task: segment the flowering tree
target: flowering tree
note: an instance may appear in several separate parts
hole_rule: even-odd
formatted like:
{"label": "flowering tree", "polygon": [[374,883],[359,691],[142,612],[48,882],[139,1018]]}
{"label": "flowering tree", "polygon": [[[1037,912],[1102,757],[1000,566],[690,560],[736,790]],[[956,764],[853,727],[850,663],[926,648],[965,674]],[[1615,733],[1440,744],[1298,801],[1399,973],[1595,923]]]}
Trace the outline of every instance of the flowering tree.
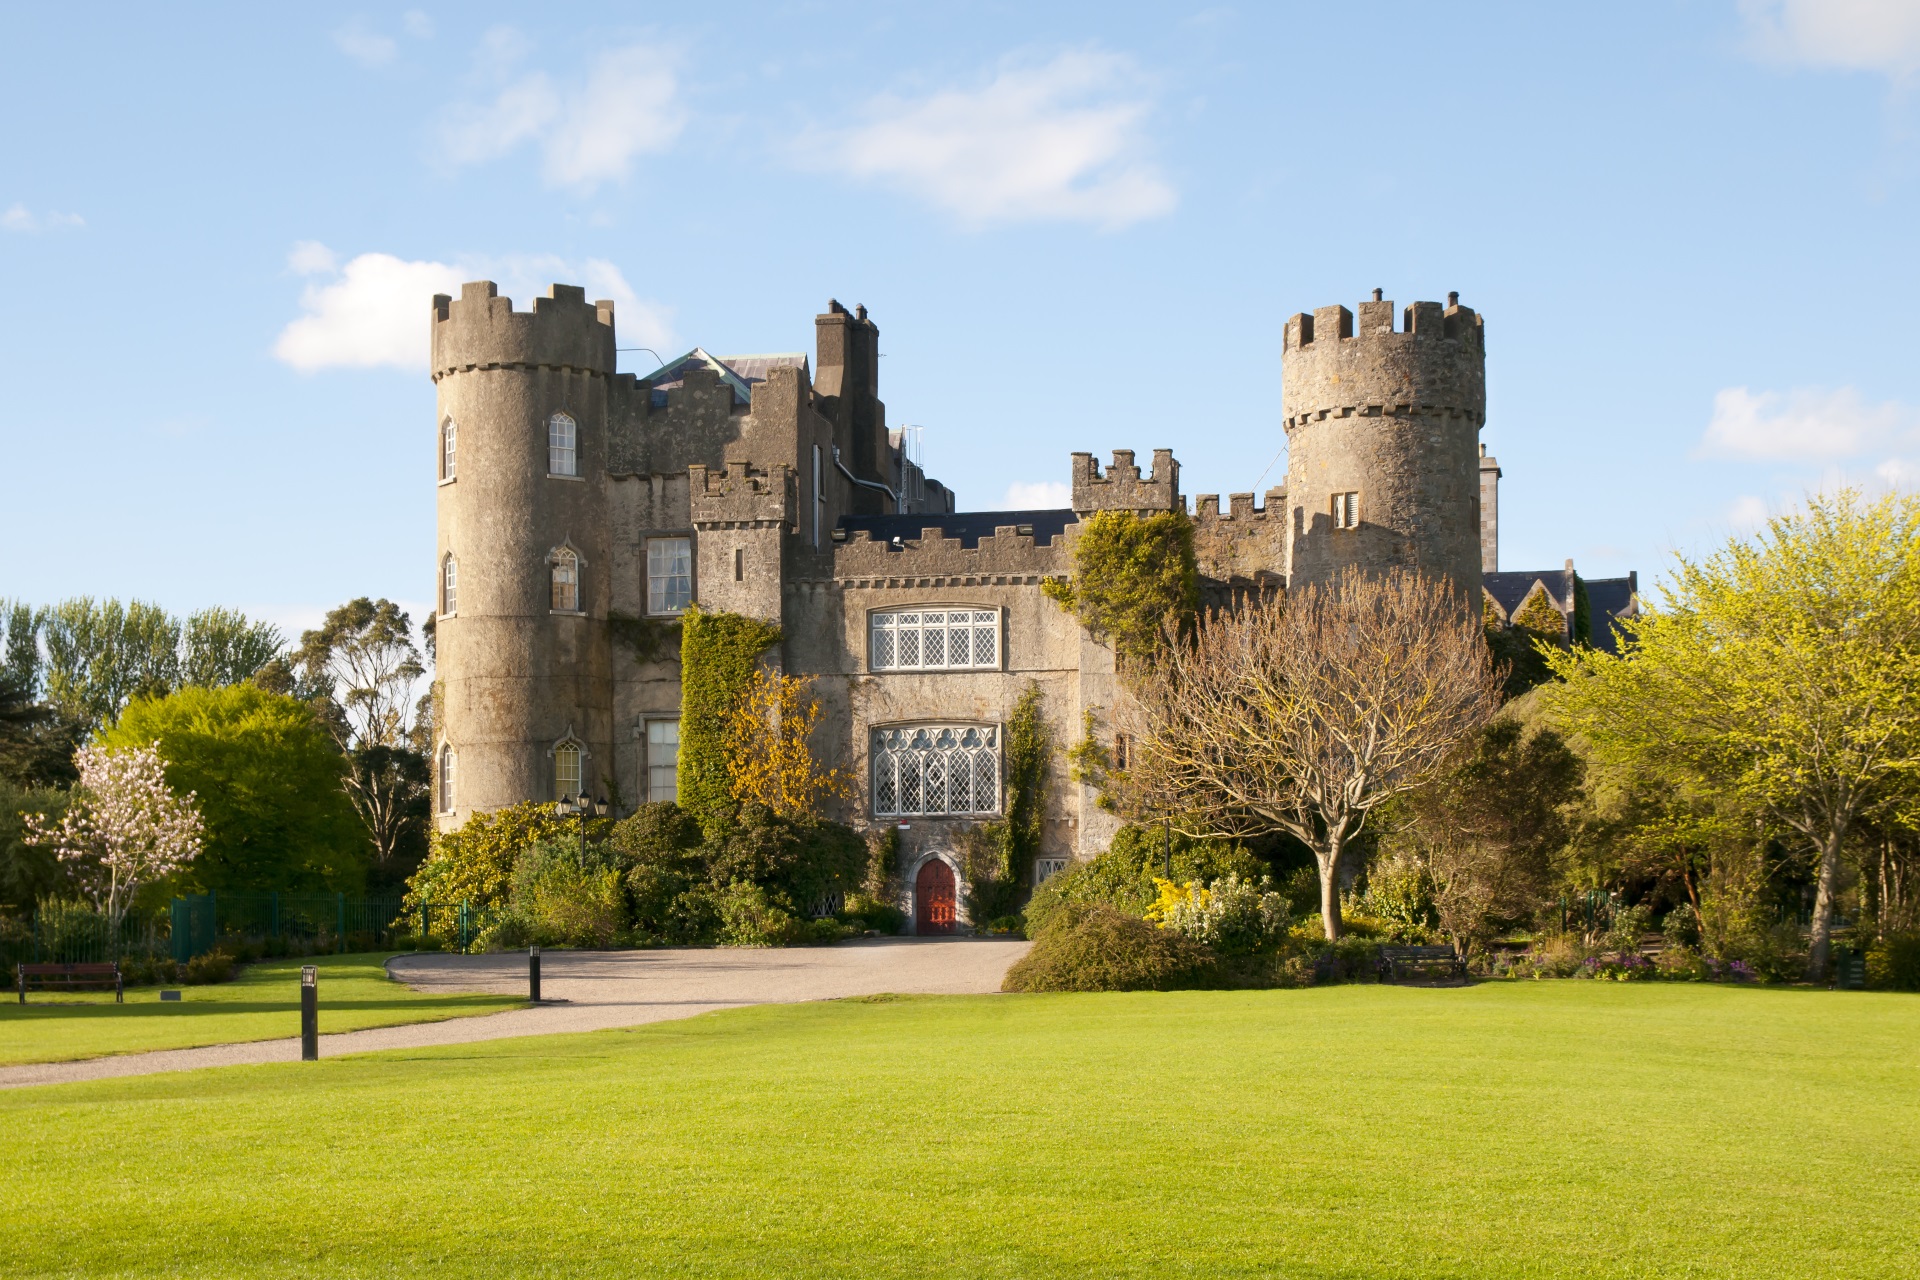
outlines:
{"label": "flowering tree", "polygon": [[31,843],[55,847],[60,861],[70,863],[83,893],[106,915],[116,933],[138,889],[189,864],[200,853],[203,824],[192,793],[179,797],[168,787],[157,745],[114,750],[97,746],[82,747],[76,757],[79,779],[74,802],[58,825],[49,825],[44,815],[28,815]]}

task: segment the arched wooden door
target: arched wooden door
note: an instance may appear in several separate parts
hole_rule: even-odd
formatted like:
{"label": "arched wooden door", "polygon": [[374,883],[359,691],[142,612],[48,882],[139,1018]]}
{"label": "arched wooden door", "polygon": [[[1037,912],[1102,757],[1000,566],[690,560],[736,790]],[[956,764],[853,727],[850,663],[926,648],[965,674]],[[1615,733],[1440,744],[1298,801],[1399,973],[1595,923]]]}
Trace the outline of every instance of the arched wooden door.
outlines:
{"label": "arched wooden door", "polygon": [[944,861],[936,857],[928,859],[918,871],[915,884],[915,914],[916,934],[923,935],[952,933],[956,922],[956,886],[954,874]]}

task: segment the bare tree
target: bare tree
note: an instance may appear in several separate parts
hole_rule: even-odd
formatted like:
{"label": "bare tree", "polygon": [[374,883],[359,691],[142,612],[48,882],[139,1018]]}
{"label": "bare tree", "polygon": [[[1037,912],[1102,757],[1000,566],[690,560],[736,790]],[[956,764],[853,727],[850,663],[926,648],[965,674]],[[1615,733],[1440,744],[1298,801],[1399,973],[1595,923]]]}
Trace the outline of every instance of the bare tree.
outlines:
{"label": "bare tree", "polygon": [[369,833],[378,863],[384,867],[393,859],[396,849],[423,823],[429,771],[425,755],[410,741],[410,718],[417,710],[413,692],[424,672],[408,615],[391,601],[359,598],[330,611],[320,628],[302,633],[300,648],[293,656],[309,686],[329,691],[330,700],[321,713],[349,764],[343,785]]}
{"label": "bare tree", "polygon": [[1133,809],[1172,813],[1175,826],[1190,835],[1239,837],[1286,832],[1311,847],[1319,864],[1325,936],[1340,937],[1339,888],[1350,847],[1373,808],[1431,779],[1497,710],[1503,673],[1490,662],[1479,618],[1449,583],[1395,569],[1373,577],[1351,569],[1332,584],[1246,602],[1203,618],[1189,640],[1170,635],[1162,660],[1135,678],[1132,703],[1122,711],[1137,744],[1125,783]]}

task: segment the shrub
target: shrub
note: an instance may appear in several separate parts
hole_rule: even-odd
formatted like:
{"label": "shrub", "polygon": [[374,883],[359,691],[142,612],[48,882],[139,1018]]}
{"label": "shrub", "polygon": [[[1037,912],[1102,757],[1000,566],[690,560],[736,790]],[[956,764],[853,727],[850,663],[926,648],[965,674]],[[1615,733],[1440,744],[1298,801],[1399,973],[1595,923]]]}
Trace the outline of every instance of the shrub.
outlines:
{"label": "shrub", "polygon": [[[556,815],[550,803],[526,802],[486,813],[476,813],[457,830],[434,836],[429,857],[410,881],[403,909],[417,920],[421,903],[470,903],[484,927],[491,925],[511,894],[516,860],[525,849],[542,841],[578,837],[578,820]],[[604,819],[588,822],[588,835],[595,840],[606,839],[613,824]]]}
{"label": "shrub", "polygon": [[1219,955],[1228,956],[1275,950],[1285,943],[1292,922],[1287,899],[1273,890],[1270,879],[1263,877],[1257,884],[1232,873],[1204,888],[1197,881],[1181,887],[1164,880],[1156,881],[1161,896],[1146,915],[1167,929],[1209,946]]}
{"label": "shrub", "polygon": [[547,842],[529,848],[518,861],[508,916],[523,922],[528,940],[541,945],[605,948],[613,945],[626,926],[626,910],[618,870],[605,846],[590,846],[583,857],[577,846],[565,842]]}
{"label": "shrub", "polygon": [[1871,944],[1866,957],[1867,984],[1875,989],[1910,991],[1920,991],[1920,932],[1891,933]]}
{"label": "shrub", "polygon": [[1216,980],[1214,955],[1205,945],[1106,904],[1072,902],[1054,911],[1029,952],[1009,970],[1001,989],[1011,992],[1170,990],[1205,986]]}
{"label": "shrub", "polygon": [[847,897],[841,917],[847,924],[886,935],[900,934],[906,922],[906,912],[890,901],[878,901],[862,893]]}
{"label": "shrub", "polygon": [[[1052,915],[1069,903],[1101,903],[1142,918],[1159,896],[1157,882],[1164,873],[1163,833],[1160,829],[1129,825],[1118,830],[1107,852],[1054,876],[1033,892],[1025,912],[1028,936],[1040,937]],[[1250,882],[1266,875],[1266,865],[1243,847],[1226,841],[1193,839],[1176,833],[1172,838],[1172,881],[1209,883],[1232,874]]]}
{"label": "shrub", "polygon": [[191,959],[186,964],[183,977],[185,983],[195,985],[222,983],[233,979],[235,971],[235,957],[223,949],[215,948]]}
{"label": "shrub", "polygon": [[724,945],[754,947],[791,945],[808,939],[808,926],[791,913],[790,905],[760,885],[736,880],[715,893],[714,900],[720,925],[720,940]]}

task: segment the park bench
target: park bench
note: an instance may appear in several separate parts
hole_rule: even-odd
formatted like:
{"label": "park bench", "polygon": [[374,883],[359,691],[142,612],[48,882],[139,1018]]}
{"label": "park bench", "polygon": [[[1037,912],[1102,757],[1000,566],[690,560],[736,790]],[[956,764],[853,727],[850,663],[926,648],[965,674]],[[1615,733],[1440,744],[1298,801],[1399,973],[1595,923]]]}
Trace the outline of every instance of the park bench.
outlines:
{"label": "park bench", "polygon": [[1383,946],[1380,952],[1380,975],[1383,982],[1397,982],[1407,975],[1429,976],[1437,972],[1440,976],[1464,980],[1467,974],[1464,961],[1449,944],[1433,946]]}
{"label": "park bench", "polygon": [[117,1003],[124,1003],[123,978],[117,963],[22,963],[16,965],[19,1003],[25,1004],[29,981],[34,982],[39,990],[113,989]]}

